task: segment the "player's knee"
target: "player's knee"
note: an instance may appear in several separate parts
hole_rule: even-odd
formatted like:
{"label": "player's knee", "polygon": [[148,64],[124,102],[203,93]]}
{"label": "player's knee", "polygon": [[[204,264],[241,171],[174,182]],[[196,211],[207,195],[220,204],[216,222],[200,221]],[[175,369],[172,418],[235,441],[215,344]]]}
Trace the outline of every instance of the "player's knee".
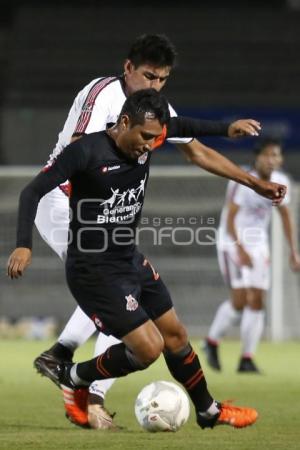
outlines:
{"label": "player's knee", "polygon": [[254,311],[259,311],[264,309],[264,305],[262,300],[259,300],[255,299],[257,300],[253,301],[250,303],[248,305],[249,308]]}
{"label": "player's knee", "polygon": [[238,312],[242,311],[243,309],[247,304],[247,290],[242,288],[238,288],[240,289],[232,289],[231,294],[231,300],[233,308]]}
{"label": "player's knee", "polygon": [[250,289],[248,294],[248,300],[247,304],[250,309],[258,311],[263,309],[264,307],[264,293],[262,290],[258,289]]}
{"label": "player's knee", "polygon": [[180,351],[183,348],[188,344],[188,337],[187,332],[184,326],[179,322],[177,326],[166,335],[164,336],[165,344],[165,349],[174,352]]}
{"label": "player's knee", "polygon": [[148,340],[148,341],[144,343],[143,347],[139,353],[138,357],[142,363],[146,366],[148,366],[152,364],[152,363],[156,361],[162,352],[164,347],[164,343],[162,339],[155,339],[153,340]]}

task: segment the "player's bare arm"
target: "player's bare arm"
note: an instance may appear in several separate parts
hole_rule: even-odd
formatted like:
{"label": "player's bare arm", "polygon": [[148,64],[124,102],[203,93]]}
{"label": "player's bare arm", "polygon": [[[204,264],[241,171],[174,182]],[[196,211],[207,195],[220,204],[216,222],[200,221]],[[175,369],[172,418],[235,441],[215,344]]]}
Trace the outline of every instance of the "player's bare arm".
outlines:
{"label": "player's bare arm", "polygon": [[235,218],[240,208],[239,205],[235,204],[234,202],[230,202],[228,206],[227,224],[227,228],[228,232],[232,237],[234,241],[237,248],[240,266],[246,266],[251,267],[253,266],[251,258],[241,243],[236,229],[235,222]]}
{"label": "player's bare arm", "polygon": [[193,141],[187,144],[179,144],[178,146],[185,154],[188,160],[211,173],[233,180],[250,188],[262,196],[272,200],[274,205],[280,204],[286,193],[286,186],[258,179],[242,169],[225,157],[216,151],[206,146],[195,139]]}
{"label": "player's bare arm", "polygon": [[295,229],[289,208],[285,205],[281,205],[277,208],[280,214],[285,235],[287,241],[289,246],[290,252],[290,266],[293,271],[300,271],[300,256],[298,252],[297,246]]}

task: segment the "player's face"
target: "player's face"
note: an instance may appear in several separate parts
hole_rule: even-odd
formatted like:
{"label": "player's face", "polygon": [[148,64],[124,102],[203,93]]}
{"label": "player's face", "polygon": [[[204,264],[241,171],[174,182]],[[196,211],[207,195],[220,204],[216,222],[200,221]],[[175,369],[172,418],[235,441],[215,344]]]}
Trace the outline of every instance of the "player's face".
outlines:
{"label": "player's face", "polygon": [[167,66],[163,67],[156,67],[148,64],[144,64],[136,67],[132,64],[130,60],[126,60],[124,67],[124,70],[126,86],[126,94],[129,95],[139,90],[144,89],[152,88],[159,91],[163,88],[169,76],[171,71],[171,67]]}
{"label": "player's face", "polygon": [[127,116],[123,116],[121,120],[120,132],[116,142],[121,151],[128,157],[132,159],[138,159],[142,155],[147,152],[152,151],[152,147],[156,139],[161,135],[163,131],[163,127],[157,119],[150,118],[146,118],[144,123],[141,125],[137,125],[131,126],[130,120]]}
{"label": "player's face", "polygon": [[283,159],[280,146],[276,145],[269,145],[257,156],[256,161],[256,167],[260,175],[265,178],[269,178],[274,170],[279,169],[282,164]]}

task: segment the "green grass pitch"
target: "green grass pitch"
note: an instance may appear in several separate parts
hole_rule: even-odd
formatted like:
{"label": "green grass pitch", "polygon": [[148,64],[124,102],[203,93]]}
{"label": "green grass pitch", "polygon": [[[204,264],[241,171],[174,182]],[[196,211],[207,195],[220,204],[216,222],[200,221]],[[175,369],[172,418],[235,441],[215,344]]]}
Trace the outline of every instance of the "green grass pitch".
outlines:
{"label": "green grass pitch", "polygon": [[[234,429],[224,426],[202,430],[195,424],[193,408],[188,422],[178,433],[147,433],[140,428],[135,419],[134,412],[134,400],[140,389],[153,380],[171,380],[162,358],[146,371],[137,373],[117,381],[107,397],[107,406],[110,411],[117,411],[116,422],[125,428],[120,432],[109,432],[80,429],[69,423],[64,416],[61,393],[50,381],[37,375],[31,366],[34,357],[49,346],[50,342],[35,342],[2,340],[0,344],[0,450],[50,449],[61,450],[69,449],[78,450],[100,449],[111,450],[160,450],[165,449],[196,450],[259,450],[300,449],[300,351],[299,342],[277,344],[261,343],[257,357],[257,362],[264,371],[264,375],[238,375],[235,371],[239,350],[239,342],[224,341],[221,351],[224,370],[220,375],[207,368],[201,350],[200,353],[210,390],[218,400],[233,399],[236,404],[253,406],[259,410],[259,420],[255,425],[246,429]],[[90,342],[77,352],[77,360],[84,360],[91,356],[94,342]],[[194,340],[195,348],[199,348],[199,342]]]}

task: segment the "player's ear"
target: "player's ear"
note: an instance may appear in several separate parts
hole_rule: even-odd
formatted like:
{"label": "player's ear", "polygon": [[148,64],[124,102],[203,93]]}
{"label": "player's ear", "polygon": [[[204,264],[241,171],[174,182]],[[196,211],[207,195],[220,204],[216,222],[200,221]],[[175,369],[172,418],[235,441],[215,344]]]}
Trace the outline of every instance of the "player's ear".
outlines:
{"label": "player's ear", "polygon": [[128,115],[124,114],[121,117],[120,121],[121,129],[124,130],[130,127],[130,119]]}
{"label": "player's ear", "polygon": [[128,59],[126,61],[125,59],[124,66],[124,74],[127,75],[131,73],[132,73],[135,68],[135,67],[132,62]]}

